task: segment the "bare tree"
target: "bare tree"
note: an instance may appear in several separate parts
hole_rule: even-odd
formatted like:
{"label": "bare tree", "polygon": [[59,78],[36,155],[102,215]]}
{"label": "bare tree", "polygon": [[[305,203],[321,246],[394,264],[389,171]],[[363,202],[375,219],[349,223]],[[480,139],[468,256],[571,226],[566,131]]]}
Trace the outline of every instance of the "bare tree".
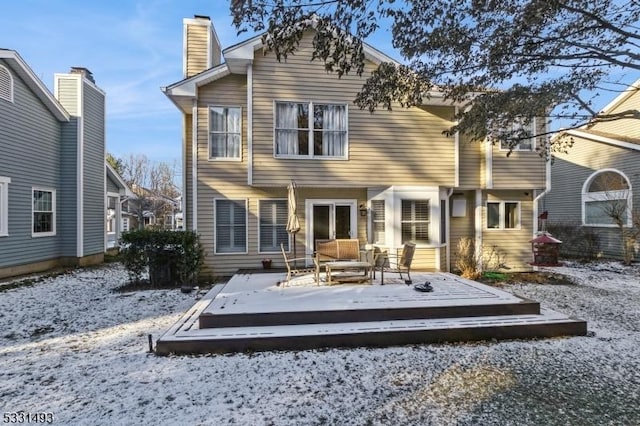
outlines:
{"label": "bare tree", "polygon": [[525,124],[532,122],[534,117],[548,114],[548,119],[563,118],[568,120],[567,128],[576,128],[587,122],[607,121],[627,118],[640,119],[640,112],[636,109],[603,114],[594,109],[591,98],[584,96],[596,89],[622,91],[629,86],[612,77],[617,72],[640,70],[640,2],[636,0],[507,0],[500,1],[452,0],[233,0],[230,7],[239,32],[250,30],[265,31],[262,40],[267,51],[273,51],[278,59],[285,59],[296,50],[306,30],[313,29],[314,59],[323,60],[326,70],[341,76],[350,73],[364,74],[365,68],[364,40],[383,26],[391,29],[394,47],[401,53],[405,64],[382,63],[371,73],[354,102],[363,109],[390,108],[394,105],[415,106],[427,99],[434,90],[443,93],[445,99],[461,104],[456,125],[446,131],[451,134],[458,131],[473,140],[487,140],[513,146],[533,136],[546,143],[537,145],[541,155],[547,155],[547,144],[553,143],[554,150],[565,151],[572,143],[571,138],[550,139],[540,130],[500,132],[519,119]]}
{"label": "bare tree", "polygon": [[176,167],[164,162],[153,164],[145,154],[131,154],[126,158],[119,160],[122,165],[122,177],[136,195],[136,200],[130,203],[130,212],[136,214],[139,228],[143,228],[146,216],[163,219],[167,215],[173,215],[177,209],[176,199],[181,193],[174,183],[176,172]]}

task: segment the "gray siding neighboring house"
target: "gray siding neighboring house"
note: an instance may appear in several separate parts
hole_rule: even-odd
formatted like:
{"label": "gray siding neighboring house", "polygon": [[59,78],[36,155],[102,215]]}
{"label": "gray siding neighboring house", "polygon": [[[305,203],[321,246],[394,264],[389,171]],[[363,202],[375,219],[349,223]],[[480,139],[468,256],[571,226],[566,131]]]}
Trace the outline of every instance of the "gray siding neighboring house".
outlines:
{"label": "gray siding neighboring house", "polygon": [[[620,230],[604,212],[607,204],[621,202],[626,204],[626,227],[631,228],[633,214],[638,215],[640,199],[640,120],[630,118],[610,122],[589,124],[577,129],[564,132],[559,137],[572,137],[574,144],[567,154],[558,153],[551,167],[551,192],[542,200],[541,211],[548,210],[548,222],[550,226],[583,227],[598,237],[599,247],[596,255],[607,257],[620,258],[622,251]],[[603,109],[604,113],[615,113],[625,110],[637,110],[640,106],[640,79]],[[577,247],[565,247],[566,252],[577,254],[580,247],[578,243],[572,242]],[[632,253],[638,258],[638,241]]]}
{"label": "gray siding neighboring house", "polygon": [[105,242],[106,185],[104,156],[105,150],[105,94],[94,84],[90,73],[83,69],[72,69],[69,74],[56,74],[55,79],[55,97],[16,51],[0,48],[0,278],[47,269],[59,265],[96,263],[103,261]]}

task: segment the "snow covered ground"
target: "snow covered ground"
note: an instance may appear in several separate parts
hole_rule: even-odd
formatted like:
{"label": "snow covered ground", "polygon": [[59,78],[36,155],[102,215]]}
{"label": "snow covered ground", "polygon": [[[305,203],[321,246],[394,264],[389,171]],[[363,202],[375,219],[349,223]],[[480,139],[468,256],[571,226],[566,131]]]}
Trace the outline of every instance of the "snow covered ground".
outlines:
{"label": "snow covered ground", "polygon": [[640,425],[640,266],[623,267],[615,263],[599,263],[586,266],[575,264],[553,270],[573,277],[577,285],[512,284],[505,289],[542,302],[543,306],[588,320],[589,336],[540,340],[408,346],[379,349],[342,349],[226,355],[158,357],[148,352],[148,334],[157,338],[194,303],[194,297],[175,290],[142,291],[123,294],[111,291],[126,281],[126,273],[117,265],[80,270],[25,287],[0,292],[0,407],[4,412],[53,413],[55,424],[260,425],[606,425]]}

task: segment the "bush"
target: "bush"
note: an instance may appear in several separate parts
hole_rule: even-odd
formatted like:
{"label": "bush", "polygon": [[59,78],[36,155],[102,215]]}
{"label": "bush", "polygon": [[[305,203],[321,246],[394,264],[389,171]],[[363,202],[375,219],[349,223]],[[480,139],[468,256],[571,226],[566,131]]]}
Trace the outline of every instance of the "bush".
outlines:
{"label": "bush", "polygon": [[562,241],[559,250],[561,256],[567,258],[577,258],[585,260],[594,260],[599,256],[600,250],[599,238],[596,232],[589,227],[585,227],[575,223],[565,222],[547,223],[547,230],[553,237]]}
{"label": "bush", "polygon": [[152,286],[160,286],[176,284],[191,284],[197,281],[198,275],[204,259],[204,253],[197,234],[191,231],[169,231],[144,229],[131,231],[123,234],[120,241],[121,245],[121,259],[128,272],[131,282],[135,283],[142,282],[144,273],[148,270],[149,280]]}

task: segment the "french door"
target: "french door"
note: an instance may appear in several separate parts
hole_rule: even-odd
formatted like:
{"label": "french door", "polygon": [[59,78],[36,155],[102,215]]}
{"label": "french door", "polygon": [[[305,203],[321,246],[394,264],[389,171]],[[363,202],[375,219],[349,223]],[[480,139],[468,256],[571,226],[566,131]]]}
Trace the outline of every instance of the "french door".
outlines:
{"label": "french door", "polygon": [[321,239],[342,239],[357,238],[357,233],[356,200],[312,200],[306,200],[306,214],[309,226],[307,228],[307,254],[312,254],[315,249],[315,241]]}

